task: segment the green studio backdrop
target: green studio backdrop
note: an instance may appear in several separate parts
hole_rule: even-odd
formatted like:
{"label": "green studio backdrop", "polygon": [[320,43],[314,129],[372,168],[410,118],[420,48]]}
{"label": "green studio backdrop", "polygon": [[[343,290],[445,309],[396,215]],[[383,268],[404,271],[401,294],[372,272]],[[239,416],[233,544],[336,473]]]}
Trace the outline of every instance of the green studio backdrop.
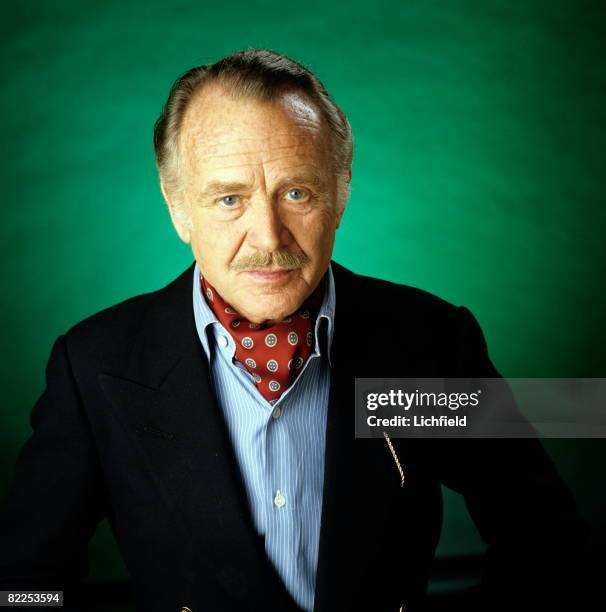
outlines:
{"label": "green studio backdrop", "polygon": [[[225,2],[90,0],[29,2],[4,3],[0,42],[2,51],[1,242],[2,283],[0,321],[1,423],[0,494],[6,494],[18,451],[29,433],[28,414],[43,388],[45,366],[53,340],[82,318],[128,297],[164,286],[192,261],[191,253],[174,233],[158,187],[152,148],[152,129],[173,80],[186,69],[249,46],[275,49],[305,63],[316,73],[348,115],[354,129],[355,149],[351,199],[337,238],[335,259],[358,272],[416,286],[471,309],[484,329],[493,361],[504,376],[578,377],[605,376],[605,351],[604,230],[606,82],[603,2],[526,0],[510,2],[439,1],[407,2],[367,1],[285,3],[253,0]],[[605,445],[599,440],[549,440],[544,443],[587,517],[603,538]],[[445,525],[438,552],[441,558],[482,553],[484,547],[458,495],[445,490]],[[101,579],[123,576],[125,571],[106,523],[102,523],[91,545],[91,574]]]}

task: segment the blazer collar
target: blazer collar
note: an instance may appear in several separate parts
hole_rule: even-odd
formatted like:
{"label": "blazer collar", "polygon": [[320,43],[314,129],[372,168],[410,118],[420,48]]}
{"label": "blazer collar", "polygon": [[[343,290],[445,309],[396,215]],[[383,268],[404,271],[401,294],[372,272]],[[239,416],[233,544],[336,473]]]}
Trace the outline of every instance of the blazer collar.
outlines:
{"label": "blazer collar", "polygon": [[[187,356],[191,357],[194,347],[198,346],[198,338],[192,304],[192,279],[195,266],[195,261],[173,281],[156,293],[142,320],[124,377],[149,387],[160,388],[166,378],[181,359]],[[356,275],[336,262],[331,261],[333,290],[341,296],[342,307],[338,311],[341,319],[349,318],[350,312],[346,305],[346,296],[354,295],[356,280]],[[337,313],[335,308],[332,324],[330,347],[330,359],[332,366],[335,353],[333,342]]]}

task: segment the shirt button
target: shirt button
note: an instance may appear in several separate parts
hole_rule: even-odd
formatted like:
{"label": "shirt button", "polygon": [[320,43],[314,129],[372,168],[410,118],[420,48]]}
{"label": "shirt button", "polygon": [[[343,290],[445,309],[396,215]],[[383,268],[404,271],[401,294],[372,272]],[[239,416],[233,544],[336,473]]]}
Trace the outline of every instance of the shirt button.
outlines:
{"label": "shirt button", "polygon": [[218,338],[218,342],[219,346],[223,348],[227,347],[228,343],[228,339],[224,336],[219,336]]}
{"label": "shirt button", "polygon": [[282,413],[281,408],[278,406],[277,406],[273,409],[272,413],[272,417],[277,420],[281,415]]}
{"label": "shirt button", "polygon": [[284,495],[278,490],[274,499],[274,503],[276,507],[281,508],[286,504],[286,499]]}

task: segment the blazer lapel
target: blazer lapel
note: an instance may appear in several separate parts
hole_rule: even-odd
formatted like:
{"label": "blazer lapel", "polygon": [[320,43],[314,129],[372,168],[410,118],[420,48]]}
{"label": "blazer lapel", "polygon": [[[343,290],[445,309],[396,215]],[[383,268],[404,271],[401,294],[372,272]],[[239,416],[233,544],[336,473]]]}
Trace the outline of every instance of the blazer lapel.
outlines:
{"label": "blazer lapel", "polygon": [[192,542],[193,564],[208,576],[213,576],[234,597],[244,602],[252,609],[298,610],[265,554],[263,539],[255,531],[242,480],[223,417],[212,393],[208,364],[196,332],[192,306],[193,265],[170,285],[158,293],[143,322],[125,372],[99,374],[99,383],[112,404],[115,417],[140,448],[166,505],[175,517],[187,542]]}
{"label": "blazer lapel", "polygon": [[[397,492],[397,481],[391,469],[389,453],[384,440],[366,439],[355,440],[354,397],[354,376],[362,376],[371,360],[374,364],[379,356],[377,351],[360,343],[360,339],[355,332],[360,329],[361,310],[347,307],[358,296],[356,276],[352,272],[333,262],[336,297],[336,311],[331,356],[332,367],[326,438],[324,492],[315,597],[314,612],[357,609],[356,587],[364,587],[365,566],[369,561],[376,562],[377,556],[371,552],[382,545],[373,538],[373,524],[380,524],[391,495]],[[384,464],[377,465],[377,457],[384,459]]]}

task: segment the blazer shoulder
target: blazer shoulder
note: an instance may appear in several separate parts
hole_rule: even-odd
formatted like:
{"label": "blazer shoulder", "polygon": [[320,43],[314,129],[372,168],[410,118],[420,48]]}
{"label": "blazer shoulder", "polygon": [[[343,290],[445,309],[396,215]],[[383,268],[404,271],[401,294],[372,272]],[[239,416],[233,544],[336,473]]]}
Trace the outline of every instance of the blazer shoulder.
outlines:
{"label": "blazer shoulder", "polygon": [[[490,360],[483,332],[473,313],[465,306],[454,304],[426,290],[373,277],[356,274],[339,266],[335,272],[335,284],[341,278],[341,292],[337,289],[337,309],[336,322],[341,315],[345,323],[354,325],[362,321],[372,324],[372,333],[368,336],[371,348],[377,337],[394,337],[416,355],[417,363],[423,363],[423,355],[427,357],[428,363],[435,363],[438,355],[444,364],[439,371],[448,372],[449,376],[461,375],[466,377],[471,371],[474,375],[488,377],[499,376]],[[339,303],[346,304],[339,315]]]}
{"label": "blazer shoulder", "polygon": [[79,360],[83,359],[114,364],[126,359],[143,325],[151,318],[169,318],[179,303],[191,298],[191,281],[193,270],[193,264],[163,288],[131,297],[97,312],[82,320],[67,330],[65,334],[68,352]]}
{"label": "blazer shoulder", "polygon": [[410,317],[416,315],[421,316],[425,320],[429,318],[440,320],[451,319],[457,316],[457,312],[461,307],[456,305],[437,295],[423,289],[409,285],[355,273],[334,262],[333,267],[336,279],[340,279],[346,295],[350,298],[357,295],[356,305],[366,311],[377,311],[385,314],[391,312]]}

